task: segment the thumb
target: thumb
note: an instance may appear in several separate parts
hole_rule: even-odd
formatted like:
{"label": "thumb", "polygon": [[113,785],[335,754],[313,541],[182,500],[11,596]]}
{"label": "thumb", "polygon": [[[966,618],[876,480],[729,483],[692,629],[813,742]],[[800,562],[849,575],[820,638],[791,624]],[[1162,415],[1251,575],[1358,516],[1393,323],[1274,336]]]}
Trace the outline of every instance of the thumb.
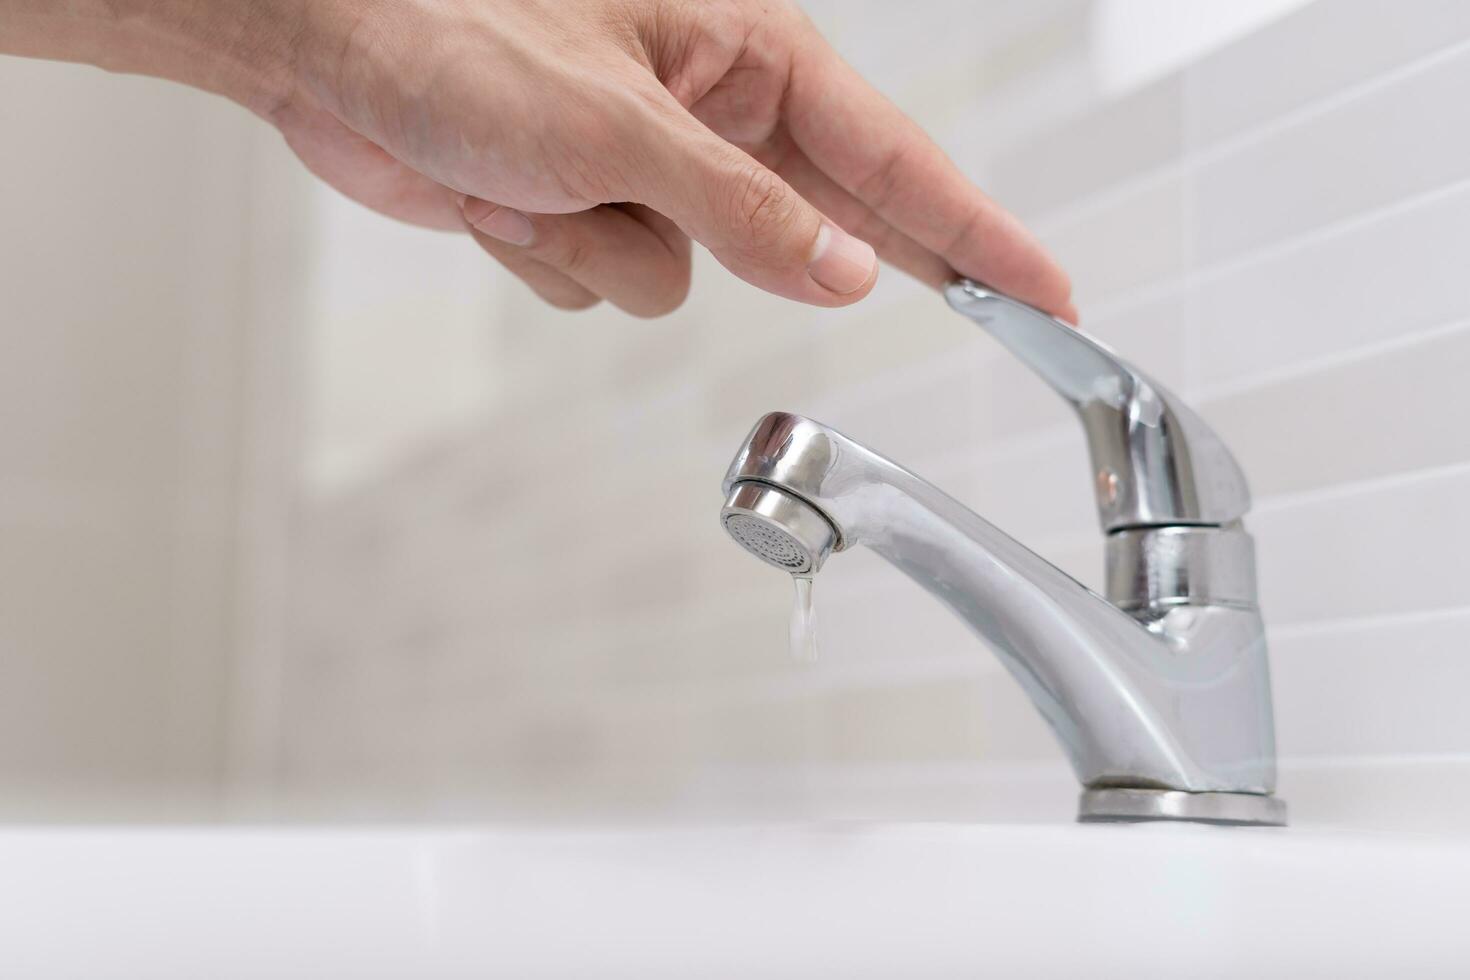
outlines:
{"label": "thumb", "polygon": [[644,145],[655,158],[651,167],[633,168],[633,172],[650,174],[647,187],[629,187],[636,199],[671,218],[692,238],[704,245],[727,269],[753,285],[783,297],[820,306],[843,306],[860,300],[870,292],[878,274],[875,249],[840,228],[799,195],[782,178],[687,115]]}

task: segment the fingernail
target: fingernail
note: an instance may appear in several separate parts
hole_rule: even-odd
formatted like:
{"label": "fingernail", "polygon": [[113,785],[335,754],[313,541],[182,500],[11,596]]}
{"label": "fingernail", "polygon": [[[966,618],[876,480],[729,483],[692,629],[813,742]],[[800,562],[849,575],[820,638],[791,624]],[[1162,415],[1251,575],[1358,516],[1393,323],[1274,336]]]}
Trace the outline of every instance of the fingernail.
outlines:
{"label": "fingernail", "polygon": [[517,210],[476,199],[470,199],[462,207],[465,218],[477,230],[495,239],[517,246],[529,246],[534,239],[534,228],[527,216]]}
{"label": "fingernail", "polygon": [[808,267],[808,273],[814,281],[835,293],[848,294],[862,288],[872,276],[876,265],[876,254],[871,246],[830,223],[824,222],[819,232]]}

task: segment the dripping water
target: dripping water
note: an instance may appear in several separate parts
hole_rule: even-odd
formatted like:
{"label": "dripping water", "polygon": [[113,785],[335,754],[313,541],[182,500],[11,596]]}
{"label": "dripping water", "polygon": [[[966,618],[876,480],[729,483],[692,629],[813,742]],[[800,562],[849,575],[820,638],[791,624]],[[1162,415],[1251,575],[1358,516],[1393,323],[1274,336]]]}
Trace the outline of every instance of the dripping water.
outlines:
{"label": "dripping water", "polygon": [[812,663],[818,659],[818,649],[813,604],[813,578],[809,576],[792,575],[795,592],[789,631],[791,655],[798,661]]}

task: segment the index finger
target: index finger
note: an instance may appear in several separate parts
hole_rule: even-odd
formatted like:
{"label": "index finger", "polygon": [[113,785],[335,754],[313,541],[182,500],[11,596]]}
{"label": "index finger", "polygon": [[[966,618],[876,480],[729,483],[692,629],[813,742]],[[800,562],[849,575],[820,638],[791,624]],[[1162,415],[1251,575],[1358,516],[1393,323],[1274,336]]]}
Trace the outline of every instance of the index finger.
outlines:
{"label": "index finger", "polygon": [[815,165],[895,228],[943,258],[956,271],[1060,316],[1076,316],[1070,303],[1071,285],[1065,273],[1020,222],[977,188],[918,125],[869,84],[813,31],[794,58],[788,87],[787,122],[793,140]]}

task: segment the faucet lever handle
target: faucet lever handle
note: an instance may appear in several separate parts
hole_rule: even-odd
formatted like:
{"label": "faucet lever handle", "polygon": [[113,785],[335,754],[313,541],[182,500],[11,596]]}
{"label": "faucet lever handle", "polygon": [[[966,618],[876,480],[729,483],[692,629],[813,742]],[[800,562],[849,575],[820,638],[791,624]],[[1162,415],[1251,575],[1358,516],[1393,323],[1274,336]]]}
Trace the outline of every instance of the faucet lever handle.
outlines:
{"label": "faucet lever handle", "polygon": [[1098,510],[1103,530],[1109,533],[1126,528],[1189,525],[1225,525],[1241,519],[1251,506],[1248,486],[1239,465],[1216,433],[1179,399],[1093,338],[1037,309],[973,281],[961,277],[946,285],[945,296],[951,307],[980,325],[1046,381],[1074,407],[1084,429],[1091,457]]}

